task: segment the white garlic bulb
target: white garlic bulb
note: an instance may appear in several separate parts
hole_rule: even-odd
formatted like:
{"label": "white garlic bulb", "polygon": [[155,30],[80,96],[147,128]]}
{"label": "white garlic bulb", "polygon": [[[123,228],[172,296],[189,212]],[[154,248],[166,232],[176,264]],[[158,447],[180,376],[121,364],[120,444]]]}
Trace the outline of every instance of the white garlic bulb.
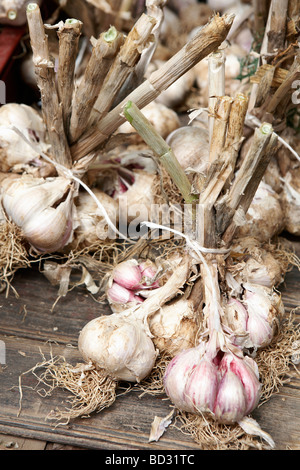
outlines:
{"label": "white garlic bulb", "polygon": [[163,306],[153,315],[148,320],[150,330],[153,336],[153,341],[155,345],[161,353],[166,353],[172,357],[179,353],[181,351],[193,347],[195,344],[197,334],[199,327],[199,318],[193,300],[181,298]]}
{"label": "white garlic bulb", "polygon": [[2,205],[6,214],[22,231],[24,237],[31,245],[35,251],[39,252],[48,253],[61,250],[72,240],[74,227],[73,220],[75,208],[73,200],[74,192],[71,181],[63,177],[47,178],[35,178],[30,175],[25,175],[14,180],[5,180],[2,184]]}
{"label": "white garlic bulb", "polygon": [[39,157],[38,151],[35,151],[13,130],[7,128],[12,125],[21,131],[28,140],[33,142],[41,151],[46,152],[50,146],[47,142],[46,127],[39,113],[31,107],[24,104],[8,103],[0,108],[0,171],[8,171],[16,165],[28,163]]}
{"label": "white garlic bulb", "polygon": [[[91,246],[98,243],[101,240],[106,240],[110,235],[110,229],[107,224],[107,222],[103,214],[93,198],[85,191],[80,191],[76,203],[77,218],[78,224],[74,234],[74,246]],[[118,217],[118,203],[112,198],[98,188],[93,188],[92,191],[106,211],[108,216],[115,226],[117,225]]]}
{"label": "white garlic bulb", "polygon": [[259,185],[245,217],[245,222],[239,226],[236,232],[236,236],[242,238],[242,237],[251,236],[256,238],[262,242],[268,241],[273,237],[281,232],[285,225],[285,214],[282,207],[279,195],[268,185],[263,180]]}
{"label": "white garlic bulb", "polygon": [[167,137],[166,141],[173,151],[181,166],[186,170],[190,169],[205,174],[209,164],[209,144],[208,131],[202,128],[194,126],[183,126],[175,130]]}
{"label": "white garlic bulb", "polygon": [[79,351],[86,362],[92,362],[98,369],[103,369],[111,376],[119,380],[123,380],[131,382],[140,381],[150,373],[154,365],[157,355],[154,345],[144,328],[143,324],[140,320],[127,318],[119,314],[111,314],[113,315],[99,317],[92,320],[83,328],[79,335],[78,344]]}

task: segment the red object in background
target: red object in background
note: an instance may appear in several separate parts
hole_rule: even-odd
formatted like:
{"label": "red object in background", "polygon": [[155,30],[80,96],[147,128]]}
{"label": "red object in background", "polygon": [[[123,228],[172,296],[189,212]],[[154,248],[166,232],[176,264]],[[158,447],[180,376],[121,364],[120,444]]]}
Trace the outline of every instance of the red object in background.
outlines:
{"label": "red object in background", "polygon": [[2,26],[0,30],[0,80],[4,81],[6,88],[6,102],[18,101],[19,87],[17,78],[14,72],[15,61],[13,60],[13,56],[20,53],[20,42],[26,31],[26,26],[20,27]]}

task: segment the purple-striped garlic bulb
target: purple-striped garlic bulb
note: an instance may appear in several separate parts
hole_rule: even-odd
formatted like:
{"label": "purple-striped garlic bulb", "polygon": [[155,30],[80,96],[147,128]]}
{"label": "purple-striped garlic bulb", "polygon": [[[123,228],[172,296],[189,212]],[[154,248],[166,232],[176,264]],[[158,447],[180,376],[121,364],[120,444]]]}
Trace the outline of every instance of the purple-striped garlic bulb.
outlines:
{"label": "purple-striped garlic bulb", "polygon": [[204,342],[198,346],[181,352],[171,360],[166,370],[164,378],[164,385],[166,393],[174,405],[180,410],[197,414],[207,413],[212,416],[219,422],[229,424],[240,421],[256,407],[260,398],[260,392],[261,388],[257,366],[254,360],[247,356],[243,357],[230,352],[224,352],[215,350],[214,354],[209,353]]}
{"label": "purple-striped garlic bulb", "polygon": [[141,261],[134,259],[130,259],[120,263],[113,269],[108,285],[107,294],[107,298],[113,311],[115,312],[120,311],[133,305],[141,303],[156,289],[160,287],[159,281],[156,279],[158,271],[156,264],[149,260]]}

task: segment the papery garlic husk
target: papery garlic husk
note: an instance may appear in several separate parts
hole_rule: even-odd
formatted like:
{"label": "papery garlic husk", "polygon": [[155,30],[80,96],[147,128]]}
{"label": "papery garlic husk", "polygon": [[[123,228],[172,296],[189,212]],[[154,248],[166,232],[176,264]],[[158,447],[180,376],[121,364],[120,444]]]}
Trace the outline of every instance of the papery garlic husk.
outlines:
{"label": "papery garlic husk", "polygon": [[181,298],[163,306],[148,320],[149,328],[153,336],[153,341],[160,353],[166,353],[168,356],[173,357],[181,351],[195,346],[196,339],[199,328],[199,315],[193,301],[189,299]]}
{"label": "papery garlic husk", "polygon": [[139,209],[143,211],[144,217],[148,217],[152,206],[150,205],[154,203],[154,193],[153,188],[158,178],[156,174],[150,174],[142,170],[133,170],[133,176],[134,180],[132,184],[128,185],[126,192],[122,194],[117,194],[114,198],[118,201],[122,196],[123,200],[123,208],[126,203],[127,207],[127,218],[128,222],[134,220],[139,214]]}
{"label": "papery garlic husk", "polygon": [[300,167],[299,167],[288,172],[283,179],[284,181],[283,187],[283,191],[281,197],[285,215],[285,230],[291,234],[296,236],[300,236]]}
{"label": "papery garlic husk", "polygon": [[30,146],[14,131],[6,128],[12,125],[17,128],[23,133],[27,140],[32,141],[37,148],[44,153],[51,147],[47,141],[46,127],[40,115],[36,110],[26,104],[9,103],[2,106],[0,110],[0,171],[8,171],[12,169],[17,165],[26,164],[39,158],[39,153]]}
{"label": "papery garlic husk", "polygon": [[[247,282],[260,285],[271,288],[276,287],[284,280],[285,269],[281,262],[269,251],[263,248],[258,241],[250,237],[245,237],[234,242],[232,246],[232,254],[236,253],[238,257],[242,257],[242,260],[232,265],[227,265],[226,278],[230,287],[237,294],[241,293],[241,284]],[[233,281],[233,277],[237,285],[233,286]]]}
{"label": "papery garlic husk", "polygon": [[[159,134],[164,138],[165,138],[174,130],[180,127],[180,121],[178,116],[176,112],[170,108],[161,103],[155,101],[151,102],[142,109],[144,115],[154,127]],[[135,131],[129,122],[125,122],[119,127],[118,132],[123,133],[131,133]],[[136,138],[137,143],[142,141],[141,137],[137,133]]]}
{"label": "papery garlic husk", "polygon": [[227,302],[224,302],[223,307],[224,315],[222,321],[223,326],[226,326],[233,335],[232,341],[235,345],[243,347],[251,346],[252,344],[249,339],[249,334],[247,330],[248,313],[246,308],[241,301],[234,297],[230,297]]}
{"label": "papery garlic husk", "polygon": [[[96,245],[100,242],[110,238],[113,234],[110,229],[104,216],[97,204],[90,194],[85,191],[80,191],[76,200],[77,223],[77,227],[74,233],[74,238],[72,246],[89,247]],[[94,194],[106,211],[109,218],[116,227],[118,220],[118,202],[99,189],[94,187],[92,190]]]}
{"label": "papery garlic husk", "polygon": [[231,352],[226,352],[219,355],[217,350],[213,356],[205,351],[205,344],[201,342],[197,347],[183,351],[174,357],[168,365],[164,377],[164,385],[166,393],[178,409],[196,414],[208,413],[219,422],[229,424],[237,422],[252,411],[257,406],[260,396],[261,386],[259,380],[257,364],[250,357],[239,357]]}
{"label": "papery garlic husk", "polygon": [[143,324],[140,320],[136,319],[125,318],[121,315],[117,314],[99,317],[92,320],[81,330],[78,341],[78,347],[83,359],[87,362],[92,362],[96,368],[105,370],[108,375],[117,379],[132,382],[139,382],[149,374],[154,366],[157,355],[154,345],[150,338],[146,332]]}
{"label": "papery garlic husk", "polygon": [[262,181],[259,185],[243,222],[242,220],[236,231],[236,237],[240,238],[250,236],[257,238],[259,241],[264,242],[268,241],[280,233],[281,233],[285,225],[285,214],[281,204],[279,195],[273,191],[271,187]]}
{"label": "papery garlic husk", "polygon": [[244,291],[242,301],[246,308],[248,313],[247,328],[249,335],[248,347],[261,348],[267,346],[272,340],[278,328],[278,322],[284,311],[284,306],[280,295],[272,289],[261,286],[246,283],[243,285]]}
{"label": "papery garlic husk", "polygon": [[73,237],[75,206],[73,201],[75,192],[71,181],[63,177],[45,178],[35,178],[30,175],[25,175],[14,180],[5,180],[2,184],[3,189],[2,196],[2,205],[6,214],[22,231],[24,237],[31,245],[34,250],[39,253],[49,253],[62,250],[70,243]]}
{"label": "papery garlic husk", "polygon": [[208,131],[199,127],[193,126],[184,126],[174,131],[167,137],[166,141],[173,151],[177,159],[184,170],[192,169],[197,172],[206,173],[209,163],[209,140]]}

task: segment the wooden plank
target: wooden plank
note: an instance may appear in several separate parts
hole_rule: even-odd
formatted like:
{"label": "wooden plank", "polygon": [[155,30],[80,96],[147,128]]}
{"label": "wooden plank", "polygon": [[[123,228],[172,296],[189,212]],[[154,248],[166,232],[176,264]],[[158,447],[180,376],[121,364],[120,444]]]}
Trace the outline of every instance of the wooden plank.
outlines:
{"label": "wooden plank", "polygon": [[[132,392],[118,397],[112,407],[98,414],[94,414],[88,419],[78,419],[66,426],[54,427],[53,423],[46,421],[46,417],[51,410],[57,406],[62,407],[67,404],[68,393],[58,389],[51,397],[40,397],[35,390],[23,387],[22,412],[18,418],[19,400],[18,377],[41,361],[41,350],[49,359],[50,347],[47,341],[52,340],[53,355],[60,354],[73,364],[82,360],[76,348],[78,332],[86,322],[102,313],[108,313],[110,308],[101,305],[93,300],[84,288],[79,287],[58,303],[53,312],[51,308],[56,299],[57,288],[53,286],[36,270],[27,270],[16,273],[14,285],[19,294],[19,298],[15,297],[12,291],[7,299],[3,295],[0,299],[0,338],[6,345],[6,363],[0,371],[0,432],[24,439],[32,439],[67,446],[74,446],[89,449],[128,450],[194,450],[199,448],[192,439],[171,426],[157,443],[148,443],[150,428],[155,415],[163,417],[170,412],[170,402],[162,397],[152,397],[148,395],[139,398],[138,392]],[[265,431],[269,432],[275,440],[278,449],[296,448],[299,443],[300,415],[300,377],[292,373],[291,381],[280,389],[280,393],[255,411],[253,415]],[[300,305],[300,273],[295,269],[287,275],[282,290],[287,312]],[[33,388],[37,383],[32,373],[23,377],[23,384]]]}

